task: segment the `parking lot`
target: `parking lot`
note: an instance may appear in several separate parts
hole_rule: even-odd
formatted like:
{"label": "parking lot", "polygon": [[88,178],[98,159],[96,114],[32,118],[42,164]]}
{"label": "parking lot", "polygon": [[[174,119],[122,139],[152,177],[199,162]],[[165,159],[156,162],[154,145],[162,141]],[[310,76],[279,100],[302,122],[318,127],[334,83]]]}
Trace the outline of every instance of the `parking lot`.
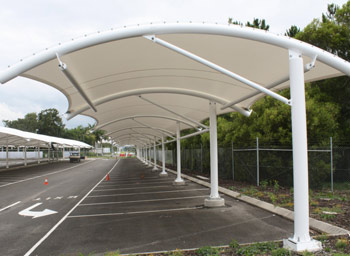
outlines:
{"label": "parking lot", "polygon": [[[81,163],[85,166],[77,167],[82,164],[72,164],[80,170],[65,171],[55,174],[59,176],[64,175],[75,180],[83,174],[88,177],[93,175],[95,186],[91,179],[80,178],[79,185],[61,184],[60,191],[70,191],[72,185],[76,187],[78,196],[69,200],[67,195],[59,213],[34,219],[26,217],[27,222],[22,224],[25,233],[21,232],[23,240],[35,231],[35,239],[25,242],[22,250],[13,250],[11,243],[4,252],[8,255],[24,255],[23,250],[29,255],[70,255],[94,253],[98,254],[118,250],[122,253],[134,253],[173,250],[179,248],[196,248],[208,245],[227,245],[233,238],[242,243],[272,240],[286,238],[293,234],[293,223],[270,213],[231,198],[225,197],[226,203],[225,207],[217,208],[205,208],[203,204],[204,200],[209,194],[209,189],[186,180],[186,186],[173,186],[172,183],[175,178],[171,173],[168,177],[159,178],[159,172],[154,172],[136,159],[122,159],[116,164],[115,160],[99,160]],[[8,223],[22,217],[17,214],[20,204],[0,213],[0,218]],[[57,210],[54,204],[47,204],[46,208]],[[7,236],[1,231],[1,240],[5,241]],[[104,176],[109,172],[109,182]],[[5,193],[5,187],[0,190],[1,194]],[[11,209],[13,214],[7,216]],[[30,187],[26,191],[31,194]],[[41,186],[44,190],[48,186]],[[41,226],[37,226],[40,220]],[[30,203],[36,202],[31,199]],[[1,207],[6,204],[2,202]]]}

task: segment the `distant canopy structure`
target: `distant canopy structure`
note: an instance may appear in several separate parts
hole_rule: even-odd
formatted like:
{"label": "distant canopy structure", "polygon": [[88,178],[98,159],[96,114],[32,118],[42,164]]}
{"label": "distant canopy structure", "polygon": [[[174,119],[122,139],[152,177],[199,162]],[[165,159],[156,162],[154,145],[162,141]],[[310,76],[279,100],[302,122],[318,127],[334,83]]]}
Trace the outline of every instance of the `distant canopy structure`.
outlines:
{"label": "distant canopy structure", "polygon": [[69,147],[74,148],[86,148],[88,149],[93,147],[88,144],[79,141],[61,138],[27,132],[11,128],[4,127],[0,127],[0,146],[13,146],[18,147],[25,146],[29,147],[31,146],[35,147],[39,146],[45,148]]}
{"label": "distant canopy structure", "polygon": [[[201,23],[165,23],[158,24],[138,25],[100,32],[88,36],[84,36],[45,50],[8,68],[0,73],[0,82],[4,83],[18,76],[22,76],[45,83],[61,91],[69,100],[69,119],[81,113],[96,119],[98,129],[104,129],[110,137],[121,145],[130,144],[136,145],[140,156],[147,159],[148,149],[155,146],[156,142],[161,141],[164,150],[165,139],[169,138],[177,141],[178,179],[181,180],[181,168],[179,171],[180,130],[191,128],[197,129],[196,135],[210,130],[211,160],[211,187],[210,202],[221,201],[218,192],[217,167],[216,115],[232,111],[236,111],[246,116],[250,115],[250,106],[261,97],[268,95],[292,107],[292,114],[294,177],[295,227],[294,236],[285,242],[285,247],[290,247],[298,251],[319,249],[321,245],[310,238],[309,234],[307,145],[304,82],[308,82],[350,74],[350,64],[339,57],[313,46],[291,38],[256,29],[232,25],[224,25]],[[291,99],[280,96],[277,91],[291,86]],[[210,118],[210,127],[200,122]]]}

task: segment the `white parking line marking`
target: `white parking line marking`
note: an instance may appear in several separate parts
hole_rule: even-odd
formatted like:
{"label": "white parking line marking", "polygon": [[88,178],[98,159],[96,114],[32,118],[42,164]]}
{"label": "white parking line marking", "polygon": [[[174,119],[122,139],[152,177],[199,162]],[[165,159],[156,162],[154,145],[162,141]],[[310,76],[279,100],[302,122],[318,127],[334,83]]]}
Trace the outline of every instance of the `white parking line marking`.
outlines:
{"label": "white parking line marking", "polygon": [[130,190],[135,189],[133,190],[137,189],[141,189],[154,188],[168,187],[170,186],[151,186],[149,187],[142,187],[126,188],[112,189],[96,190],[93,192],[97,192],[107,191],[122,190],[128,190],[132,189]]}
{"label": "white parking line marking", "polygon": [[7,209],[20,203],[22,201],[18,201],[18,202],[12,204],[1,209],[0,208],[0,212],[1,212]]}
{"label": "white parking line marking", "polygon": [[168,178],[164,179],[166,178],[154,177],[150,177],[148,178],[146,177],[142,179],[141,178],[137,178],[121,179],[115,178],[111,179],[111,181],[116,182],[121,182],[125,181],[125,182],[137,180],[144,180],[142,181],[149,180],[147,181],[156,180],[161,180],[159,179],[164,180],[175,180],[172,178]]}
{"label": "white parking line marking", "polygon": [[183,197],[173,198],[153,199],[145,200],[125,201],[111,202],[95,203],[81,204],[78,206],[85,206],[102,205],[117,204],[132,203],[149,202],[165,201],[174,200],[182,200],[198,198],[208,197],[208,195],[202,195],[200,196]]}
{"label": "white parking line marking", "polygon": [[57,222],[55,226],[53,226],[37,243],[23,256],[27,256],[31,255],[32,252],[45,241],[56,228],[69,216],[85,198],[102,182],[110,172],[112,172],[115,167],[116,167],[120,160],[119,159],[116,163],[106,175],[89,191],[73,208],[58,222]]}
{"label": "white parking line marking", "polygon": [[[0,185],[0,188],[3,187],[19,183],[34,179],[47,176],[50,175],[62,172],[67,171],[76,167],[78,167],[92,162],[87,162],[82,164],[81,164],[73,166],[74,167],[67,168],[59,171],[48,173],[41,175],[26,179],[10,183],[4,185]],[[94,159],[93,161],[95,161]]]}
{"label": "white parking line marking", "polygon": [[181,208],[169,209],[155,210],[147,211],[129,212],[113,213],[101,214],[83,215],[68,216],[68,218],[75,218],[92,217],[111,216],[122,215],[142,214],[153,213],[164,212],[181,211],[194,210],[201,209],[204,207],[202,206],[198,206],[196,207]]}
{"label": "white parking line marking", "polygon": [[155,194],[172,193],[184,192],[193,191],[209,191],[209,189],[205,188],[201,189],[195,189],[179,190],[161,191],[152,192],[148,192],[132,193],[116,194],[102,195],[88,196],[88,198],[102,197],[117,196],[123,196],[136,195],[151,194]]}
{"label": "white parking line marking", "polygon": [[114,184],[101,184],[99,187],[99,188],[102,187],[119,186],[126,185],[126,186],[131,185],[146,185],[163,184],[172,184],[173,181],[166,181],[168,182],[164,182],[148,183],[141,182],[135,183],[126,183],[122,184],[118,183]]}

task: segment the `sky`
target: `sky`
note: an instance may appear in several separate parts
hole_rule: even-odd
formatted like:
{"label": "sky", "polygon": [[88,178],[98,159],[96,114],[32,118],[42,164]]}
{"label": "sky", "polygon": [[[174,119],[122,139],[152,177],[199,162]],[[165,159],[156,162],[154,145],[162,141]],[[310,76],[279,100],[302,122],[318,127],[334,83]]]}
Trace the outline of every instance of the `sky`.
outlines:
{"label": "sky", "polygon": [[[322,14],[326,12],[328,4],[334,3],[340,6],[346,3],[346,0],[212,0],[94,0],[32,0],[28,1],[20,0],[3,1],[0,10],[0,72],[20,60],[44,49],[83,35],[126,25],[165,21],[170,22],[181,21],[204,22],[202,21],[226,24],[229,18],[243,22],[251,21],[255,18],[264,19],[270,26],[270,31],[277,34],[283,34],[292,25],[296,25],[302,29],[315,18],[320,18]],[[50,108],[57,108],[68,129],[80,125],[94,124],[94,119],[82,116],[78,116],[69,121],[65,119],[65,113],[68,108],[68,103],[64,95],[52,87],[29,79],[19,77],[4,84],[0,84],[0,126],[4,126],[2,120],[13,120],[24,117],[26,113],[37,112]]]}

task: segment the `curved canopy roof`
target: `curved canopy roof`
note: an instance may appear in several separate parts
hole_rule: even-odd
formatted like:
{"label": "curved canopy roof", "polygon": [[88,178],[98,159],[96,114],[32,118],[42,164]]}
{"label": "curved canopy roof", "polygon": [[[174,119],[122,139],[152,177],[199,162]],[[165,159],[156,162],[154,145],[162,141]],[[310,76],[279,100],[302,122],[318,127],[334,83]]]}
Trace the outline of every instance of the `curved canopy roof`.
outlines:
{"label": "curved canopy roof", "polygon": [[[305,66],[305,81],[308,82],[342,75],[350,73],[350,64],[334,55],[310,45],[291,38],[256,29],[232,25],[223,25],[200,23],[164,23],[160,24],[139,25],[110,30],[78,38],[43,51],[28,58],[0,73],[0,82],[3,83],[19,75],[45,83],[59,90],[68,98],[70,118],[82,113],[97,120],[97,127],[106,130],[109,135],[121,144],[135,144],[142,145],[163,135],[175,135],[177,121],[181,121],[181,130],[192,127],[203,128],[197,123],[209,117],[208,101],[216,102],[218,114],[233,111],[238,111],[246,116],[250,114],[249,108],[255,101],[269,92],[266,88],[276,91],[289,86],[289,73],[288,50],[298,51],[303,57]],[[289,105],[290,101],[272,92],[273,96]]]}
{"label": "curved canopy roof", "polygon": [[51,143],[66,147],[88,148],[92,148],[92,146],[82,142],[74,140],[66,139],[50,136],[33,133],[23,131],[11,128],[4,127],[0,127],[0,146],[8,146],[6,145],[15,146],[33,146],[35,147],[39,145],[41,147],[48,147]]}

